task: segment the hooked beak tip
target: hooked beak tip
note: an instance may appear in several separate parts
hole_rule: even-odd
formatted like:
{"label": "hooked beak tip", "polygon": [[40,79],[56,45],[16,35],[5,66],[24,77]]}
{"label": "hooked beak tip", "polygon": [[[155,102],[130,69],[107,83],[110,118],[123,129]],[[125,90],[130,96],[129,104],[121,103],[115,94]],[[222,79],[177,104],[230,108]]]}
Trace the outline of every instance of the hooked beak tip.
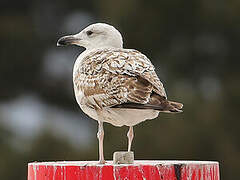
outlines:
{"label": "hooked beak tip", "polygon": [[62,46],[57,40],[57,47]]}
{"label": "hooked beak tip", "polygon": [[60,46],[64,46],[68,44],[67,41],[68,43],[67,39],[69,38],[65,37],[60,38],[57,42],[57,46],[59,47]]}

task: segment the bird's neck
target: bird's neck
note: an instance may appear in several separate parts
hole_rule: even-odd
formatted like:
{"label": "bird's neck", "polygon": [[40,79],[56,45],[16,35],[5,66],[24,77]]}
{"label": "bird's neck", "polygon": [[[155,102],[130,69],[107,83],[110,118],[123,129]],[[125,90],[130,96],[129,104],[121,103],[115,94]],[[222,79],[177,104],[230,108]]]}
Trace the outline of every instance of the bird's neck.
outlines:
{"label": "bird's neck", "polygon": [[95,46],[87,47],[85,51],[84,52],[86,51],[89,52],[101,49],[111,49],[118,48],[116,49],[120,48],[124,48],[122,46],[118,46],[106,45],[103,45],[99,46]]}

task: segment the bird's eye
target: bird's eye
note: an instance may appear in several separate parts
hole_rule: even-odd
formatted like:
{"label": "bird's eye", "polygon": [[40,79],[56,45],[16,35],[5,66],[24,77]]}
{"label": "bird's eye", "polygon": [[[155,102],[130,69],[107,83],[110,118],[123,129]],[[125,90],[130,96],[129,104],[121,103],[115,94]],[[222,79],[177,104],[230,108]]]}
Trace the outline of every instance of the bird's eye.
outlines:
{"label": "bird's eye", "polygon": [[88,31],[85,33],[89,36],[93,34],[93,32],[89,30],[90,31]]}

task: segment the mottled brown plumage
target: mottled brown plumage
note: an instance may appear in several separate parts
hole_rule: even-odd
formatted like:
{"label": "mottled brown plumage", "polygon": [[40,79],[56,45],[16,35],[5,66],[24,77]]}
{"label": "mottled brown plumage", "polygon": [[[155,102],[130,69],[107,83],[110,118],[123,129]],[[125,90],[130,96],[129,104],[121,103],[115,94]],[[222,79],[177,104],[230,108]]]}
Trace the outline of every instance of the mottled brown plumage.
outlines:
{"label": "mottled brown plumage", "polygon": [[86,102],[88,106],[92,107],[97,105],[98,108],[110,107],[119,108],[130,108],[130,104],[132,103],[131,108],[144,109],[150,108],[165,112],[181,112],[182,105],[181,104],[168,101],[166,95],[163,85],[154,70],[154,67],[147,57],[138,51],[129,49],[117,49],[107,48],[105,49],[100,49],[90,53],[82,61],[74,76],[74,84],[77,89],[75,90],[84,92],[84,96],[94,98],[95,101],[90,101]]}

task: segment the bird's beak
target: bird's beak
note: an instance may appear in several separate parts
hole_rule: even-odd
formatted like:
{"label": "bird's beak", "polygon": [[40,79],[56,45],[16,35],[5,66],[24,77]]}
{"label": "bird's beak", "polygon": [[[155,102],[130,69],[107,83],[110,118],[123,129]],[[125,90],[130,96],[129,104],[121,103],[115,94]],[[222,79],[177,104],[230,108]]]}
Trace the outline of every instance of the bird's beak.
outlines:
{"label": "bird's beak", "polygon": [[75,44],[78,44],[81,39],[76,37],[75,35],[68,35],[70,36],[65,36],[61,38],[57,41],[57,46],[63,46]]}

